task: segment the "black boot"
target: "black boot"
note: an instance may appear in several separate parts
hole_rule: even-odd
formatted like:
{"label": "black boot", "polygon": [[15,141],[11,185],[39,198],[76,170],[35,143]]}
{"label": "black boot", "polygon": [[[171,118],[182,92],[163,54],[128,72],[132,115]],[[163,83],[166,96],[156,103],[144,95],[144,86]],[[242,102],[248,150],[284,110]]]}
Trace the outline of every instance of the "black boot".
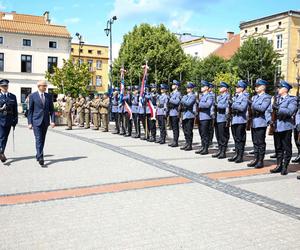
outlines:
{"label": "black boot", "polygon": [[226,157],[226,147],[222,147],[220,152],[220,156],[219,154],[218,159],[225,159]]}
{"label": "black boot", "polygon": [[180,146],[180,150],[185,150],[187,148],[188,144],[189,143],[185,143],[181,148]]}
{"label": "black boot", "polygon": [[192,149],[192,144],[190,141],[187,146],[184,150],[187,151],[191,151]]}
{"label": "black boot", "polygon": [[204,149],[204,147],[202,145],[199,150],[195,151],[195,154],[201,154]]}
{"label": "black boot", "polygon": [[264,157],[265,155],[264,154],[260,154],[258,158],[258,162],[257,163],[254,167],[254,168],[259,169],[264,167]]}
{"label": "black boot", "polygon": [[158,143],[162,144],[165,144],[165,138],[162,138],[160,142]]}
{"label": "black boot", "polygon": [[244,152],[242,150],[238,150],[238,155],[236,161],[235,159],[235,163],[242,163],[243,161],[243,156]]}
{"label": "black boot", "polygon": [[216,153],[211,156],[214,158],[218,158],[220,156],[222,148],[220,146],[219,149]]}
{"label": "black boot", "polygon": [[228,159],[229,162],[234,162],[238,157],[238,151],[239,150],[235,149],[235,155]]}
{"label": "black boot", "polygon": [[289,162],[284,162],[281,170],[281,175],[287,175],[288,173],[288,168]]}
{"label": "black boot", "polygon": [[298,155],[295,157],[296,158],[291,161],[294,163],[300,163],[300,147],[297,146],[298,150]]}
{"label": "black boot", "polygon": [[204,148],[202,152],[201,151],[201,155],[207,155],[209,153],[208,149],[209,145],[204,145]]}
{"label": "black boot", "polygon": [[258,154],[256,152],[254,158],[248,165],[247,163],[247,167],[255,167],[259,160],[258,158]]}
{"label": "black boot", "polygon": [[270,170],[270,173],[280,173],[282,169],[282,159],[281,158],[277,158],[277,166],[275,168]]}
{"label": "black boot", "polygon": [[174,147],[178,147],[178,143],[179,142],[175,141],[169,146]]}

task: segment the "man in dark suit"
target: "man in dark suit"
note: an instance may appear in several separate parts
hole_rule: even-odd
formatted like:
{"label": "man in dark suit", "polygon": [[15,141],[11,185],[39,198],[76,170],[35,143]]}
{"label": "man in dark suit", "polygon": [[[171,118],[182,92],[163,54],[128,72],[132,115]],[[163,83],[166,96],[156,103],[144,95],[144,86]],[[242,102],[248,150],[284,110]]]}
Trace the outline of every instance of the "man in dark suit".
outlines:
{"label": "man in dark suit", "polygon": [[[44,81],[38,81],[37,85],[38,91],[30,95],[29,101],[28,124],[29,129],[33,129],[35,138],[36,148],[37,153],[36,158],[39,163],[42,167],[45,167],[44,162],[44,157],[43,150],[47,131],[49,124],[53,128],[55,127],[54,118],[55,118],[54,113],[54,107],[52,97],[50,94],[46,93],[47,87],[47,83]],[[51,123],[49,122],[51,117]]]}
{"label": "man in dark suit", "polygon": [[9,81],[3,78],[0,82],[0,91],[1,89],[0,98],[0,158],[1,162],[6,162],[6,158],[5,154],[4,154],[8,138],[11,128],[15,129],[15,127],[18,122],[18,118],[17,103],[16,96],[13,94],[8,92],[8,85]]}

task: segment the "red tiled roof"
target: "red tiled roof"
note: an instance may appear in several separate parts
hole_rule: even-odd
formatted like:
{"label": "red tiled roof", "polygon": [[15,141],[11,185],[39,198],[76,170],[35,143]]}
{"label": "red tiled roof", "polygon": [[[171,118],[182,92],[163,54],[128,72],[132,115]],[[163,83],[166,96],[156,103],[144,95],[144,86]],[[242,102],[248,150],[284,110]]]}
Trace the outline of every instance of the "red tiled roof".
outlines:
{"label": "red tiled roof", "polygon": [[236,34],[238,35],[234,35],[229,41],[225,43],[220,47],[213,52],[213,54],[221,57],[225,59],[229,59],[233,56],[240,46],[240,34]]}

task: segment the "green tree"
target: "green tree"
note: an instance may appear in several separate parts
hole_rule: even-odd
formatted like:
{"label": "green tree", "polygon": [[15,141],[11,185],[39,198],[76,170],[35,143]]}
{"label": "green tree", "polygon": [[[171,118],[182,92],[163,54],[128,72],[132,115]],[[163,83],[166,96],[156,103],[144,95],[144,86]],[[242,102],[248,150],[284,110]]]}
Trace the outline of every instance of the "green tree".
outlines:
{"label": "green tree", "polygon": [[240,78],[253,82],[258,78],[262,78],[270,82],[274,81],[276,73],[276,67],[278,63],[278,59],[279,55],[277,54],[273,47],[266,38],[251,38],[247,39],[235,54],[231,60],[232,65],[237,68],[238,74]]}
{"label": "green tree", "polygon": [[84,64],[73,63],[71,59],[63,61],[63,68],[54,67],[54,73],[46,72],[46,79],[52,84],[56,87],[55,92],[58,93],[66,93],[70,92],[74,96],[78,96],[78,94],[88,94],[88,88],[89,82],[91,78],[91,73],[90,73],[88,64],[82,63]]}
{"label": "green tree", "polygon": [[134,27],[132,31],[125,35],[124,34],[123,42],[120,49],[118,58],[115,61],[113,67],[113,81],[119,81],[120,75],[120,69],[123,65],[127,72],[124,80],[133,84],[137,84],[141,82],[143,71],[141,66],[144,65],[146,60],[148,61],[148,65],[150,68],[148,78],[148,82],[153,82],[160,83],[170,81],[175,78],[179,80],[180,74],[182,77],[187,75],[187,72],[184,72],[187,68],[188,61],[184,53],[176,36],[169,31],[164,25],[154,26],[147,24],[143,24]]}

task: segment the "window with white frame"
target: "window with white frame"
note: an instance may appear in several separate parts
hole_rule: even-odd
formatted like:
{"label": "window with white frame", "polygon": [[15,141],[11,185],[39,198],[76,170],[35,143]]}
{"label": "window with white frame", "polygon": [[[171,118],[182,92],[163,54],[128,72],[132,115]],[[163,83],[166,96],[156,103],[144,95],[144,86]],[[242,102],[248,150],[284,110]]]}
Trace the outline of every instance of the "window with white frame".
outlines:
{"label": "window with white frame", "polygon": [[280,35],[276,35],[277,42],[276,43],[276,47],[277,49],[281,49],[283,44],[283,38],[282,34],[278,34]]}
{"label": "window with white frame", "polygon": [[0,44],[3,44],[3,37],[0,37]]}
{"label": "window with white frame", "polygon": [[55,41],[49,41],[49,48],[57,48],[57,42]]}
{"label": "window with white frame", "polygon": [[2,71],[3,73],[4,69],[4,53],[0,53],[0,71]]}
{"label": "window with white frame", "polygon": [[93,67],[93,60],[88,60],[87,62],[89,66],[89,71],[92,71],[93,69],[92,65]]}
{"label": "window with white frame", "polygon": [[29,39],[23,39],[23,46],[31,46],[31,40]]}
{"label": "window with white frame", "polygon": [[102,85],[102,76],[98,75],[96,77],[96,86],[101,87]]}
{"label": "window with white frame", "polygon": [[102,60],[97,60],[96,63],[96,67],[98,70],[102,69]]}

